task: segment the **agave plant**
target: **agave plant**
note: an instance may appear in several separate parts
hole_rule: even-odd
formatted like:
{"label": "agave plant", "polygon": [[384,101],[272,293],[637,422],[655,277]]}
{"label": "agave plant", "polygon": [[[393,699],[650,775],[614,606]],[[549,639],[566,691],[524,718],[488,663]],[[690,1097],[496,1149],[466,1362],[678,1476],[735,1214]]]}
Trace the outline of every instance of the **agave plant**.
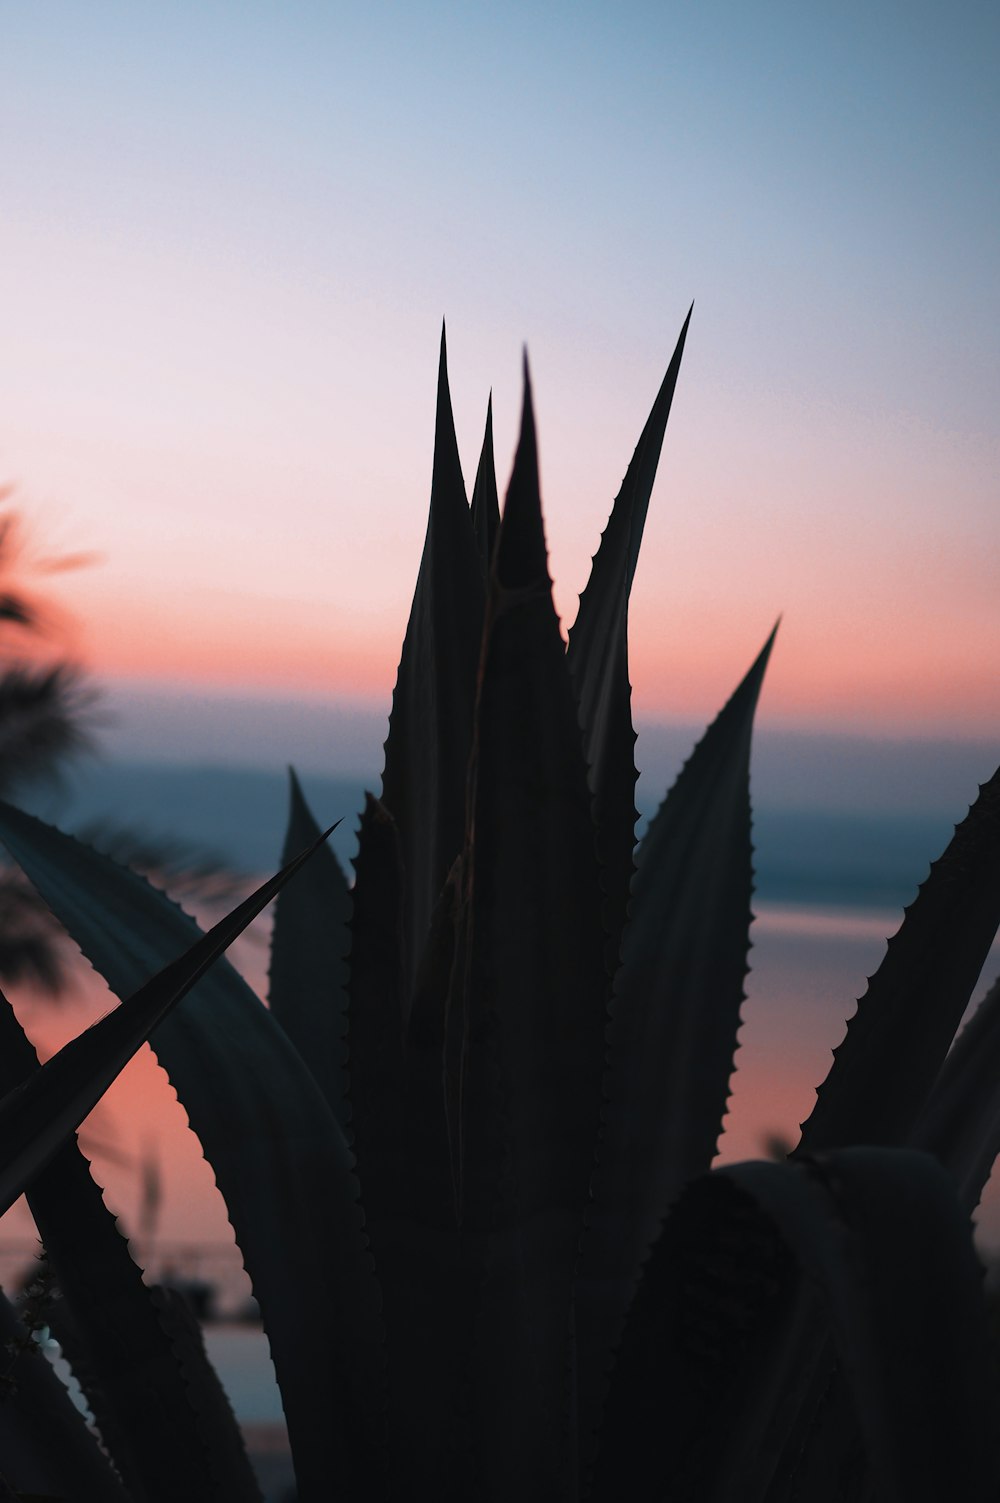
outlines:
{"label": "agave plant", "polygon": [[[248,1499],[255,1491],[236,1433],[190,1323],[139,1277],[71,1132],[144,1037],[168,1072],[222,1190],[270,1340],[302,1499],[562,1500],[986,1500],[998,1496],[997,1395],[970,1219],[1000,1144],[1000,991],[995,987],[949,1053],[1000,919],[1000,773],[990,781],[914,901],[851,1022],[791,1161],[711,1168],[726,1107],[747,964],[752,885],[748,760],[753,716],[772,638],[692,755],[637,847],[626,630],[629,592],[687,331],[686,323],[608,521],[567,647],[551,600],[528,368],[519,443],[500,521],[489,420],[470,506],[458,459],[442,340],[429,523],[390,716],[381,799],[368,796],[350,884],[292,780],[285,869],[208,937],[139,875],[9,805],[0,809],[0,837],[97,969],[127,1002],[40,1069],[10,1010],[2,1009],[0,1184],[6,1205],[24,1186],[64,1297],[66,1344],[95,1414],[104,1449],[91,1448],[51,1382],[17,1390],[19,1452],[0,1408],[0,1467],[19,1488],[66,1486],[36,1434],[66,1434],[77,1498]],[[278,891],[267,1008],[223,960],[203,967],[270,894]]]}

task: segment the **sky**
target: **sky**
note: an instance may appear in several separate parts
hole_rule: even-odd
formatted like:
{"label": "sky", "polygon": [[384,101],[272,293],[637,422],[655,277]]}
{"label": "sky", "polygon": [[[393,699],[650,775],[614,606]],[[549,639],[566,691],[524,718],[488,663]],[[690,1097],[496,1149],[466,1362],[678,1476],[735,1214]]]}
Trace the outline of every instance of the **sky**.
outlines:
{"label": "sky", "polygon": [[631,607],[632,676],[639,718],[710,719],[784,613],[760,714],[766,725],[875,735],[994,738],[998,730],[1000,386],[1000,14],[993,4],[853,3],[819,9],[785,2],[444,4],[37,2],[0,8],[0,328],[0,473],[48,547],[97,555],[94,564],[59,579],[59,597],[81,622],[77,647],[100,679],[124,689],[286,696],[364,708],[388,706],[426,522],[439,325],[446,318],[457,433],[470,485],[492,388],[502,493],[516,441],[522,344],[532,364],[551,567],[564,624],[570,622],[607,514],[691,300],[696,304]]}

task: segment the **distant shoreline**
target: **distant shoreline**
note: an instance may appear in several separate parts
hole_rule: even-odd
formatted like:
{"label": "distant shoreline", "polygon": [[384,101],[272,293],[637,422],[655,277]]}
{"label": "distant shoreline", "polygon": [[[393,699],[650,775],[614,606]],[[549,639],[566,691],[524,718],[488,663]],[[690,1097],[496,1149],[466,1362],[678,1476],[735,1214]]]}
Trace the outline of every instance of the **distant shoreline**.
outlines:
{"label": "distant shoreline", "polygon": [[[766,776],[753,778],[754,902],[801,912],[808,908],[893,916],[911,900],[966,810],[967,791],[959,787],[951,804],[936,799],[928,808],[882,807],[860,798],[857,807],[830,807],[829,779],[810,781],[799,767],[799,775],[777,790]],[[138,833],[184,841],[250,874],[273,871],[280,862],[287,816],[288,780],[284,770],[124,759],[79,764],[60,791],[33,794],[20,800],[24,806],[74,834],[107,822],[127,826]],[[320,823],[341,821],[330,842],[349,877],[366,785],[361,778],[303,774],[305,794]],[[640,834],[669,781],[650,798],[650,778],[639,784]],[[804,799],[811,786],[814,802]]]}

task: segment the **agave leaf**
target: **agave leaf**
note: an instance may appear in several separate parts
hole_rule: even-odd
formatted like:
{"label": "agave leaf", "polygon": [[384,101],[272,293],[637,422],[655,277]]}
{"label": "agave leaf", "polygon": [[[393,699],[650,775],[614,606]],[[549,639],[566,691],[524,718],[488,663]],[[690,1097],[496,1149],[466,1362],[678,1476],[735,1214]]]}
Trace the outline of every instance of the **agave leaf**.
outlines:
{"label": "agave leaf", "polygon": [[[798,1415],[803,1362],[824,1351],[817,1299],[851,1395],[866,1452],[845,1496],[867,1496],[867,1484],[887,1503],[927,1503],[949,1496],[982,1503],[995,1497],[1000,1474],[993,1421],[996,1403],[978,1267],[968,1226],[946,1173],[928,1156],[907,1150],[847,1149],[806,1165],[754,1163],[720,1169],[686,1190],[655,1248],[630,1316],[612,1387],[595,1478],[594,1500],[696,1495],[707,1503],[760,1503],[770,1496],[776,1463]],[[830,1475],[859,1461],[849,1450],[827,1457]]]}
{"label": "agave leaf", "polygon": [[44,1497],[72,1499],[74,1503],[132,1503],[73,1403],[63,1383],[37,1349],[5,1295],[0,1290],[0,1349],[5,1353],[3,1394],[0,1403],[0,1470],[17,1497],[34,1492]]}
{"label": "agave leaf", "polygon": [[728,1096],[746,975],[752,882],[749,769],[753,717],[774,637],[773,631],[748,673],[695,750],[648,829],[641,845],[608,1034],[610,1063],[606,1083],[605,1125],[582,1252],[576,1302],[582,1445],[586,1462],[599,1421],[608,1366],[644,1259],[673,1200],[687,1181],[707,1171],[715,1152]]}
{"label": "agave leaf", "polygon": [[228,1397],[208,1357],[201,1325],[184,1296],[175,1289],[160,1286],[150,1292],[178,1363],[182,1380],[189,1390],[197,1417],[199,1435],[207,1449],[210,1465],[217,1480],[215,1500],[222,1496],[236,1503],[236,1499],[261,1500],[261,1492],[247,1455],[245,1444]]}
{"label": "agave leaf", "polygon": [[[372,1229],[400,1204],[405,1175],[400,1158],[405,1149],[402,1095],[406,987],[402,964],[402,941],[404,878],[398,828],[388,810],[369,793],[360,824],[358,853],[353,862],[355,874],[354,900],[350,923],[348,1035],[350,1114],[359,1174],[363,1184],[366,1221]],[[378,1261],[376,1241],[372,1248]]]}
{"label": "agave leaf", "polygon": [[[308,1065],[342,1128],[346,1125],[346,998],[348,931],[351,901],[345,875],[330,844],[324,844],[296,877],[283,888],[276,901],[270,959],[269,1008]],[[307,804],[294,770],[290,768],[290,808],[282,862],[290,861],[298,851],[315,842],[320,832]]]}
{"label": "agave leaf", "polygon": [[432,918],[427,948],[417,974],[411,1008],[400,962],[402,870],[396,826],[385,807],[369,796],[362,820],[357,858],[350,966],[350,1066],[352,1121],[368,1232],[384,1302],[389,1403],[390,1478],[394,1494],[462,1501],[469,1496],[457,1391],[465,1375],[460,1360],[461,1265],[446,1131],[443,1080],[443,1022],[453,944],[453,882],[448,883]]}
{"label": "agave leaf", "polygon": [[797,1152],[809,1152],[850,1143],[904,1143],[947,1055],[1000,923],[1000,770],[981,788],[979,798],[922,885],[857,1008],[805,1125]]}
{"label": "agave leaf", "polygon": [[568,660],[578,701],[599,834],[599,853],[604,868],[607,899],[605,913],[611,936],[611,962],[616,964],[633,870],[634,833],[637,814],[633,798],[636,779],[627,643],[628,604],[648,508],[691,317],[689,309],[664,379],[638,442],[592,564],[590,579],[581,597],[577,619],[569,634]]}
{"label": "agave leaf", "polygon": [[500,518],[494,456],[492,402],[492,392],[488,401],[485,433],[475,481],[471,505],[472,522],[484,580],[488,577],[496,539],[500,524]]}
{"label": "agave leaf", "polygon": [[[153,1285],[145,1290],[148,1301],[156,1315],[174,1372],[169,1384],[184,1389],[188,1411],[185,1424],[186,1435],[167,1432],[168,1448],[179,1446],[189,1454],[198,1446],[203,1454],[198,1465],[210,1478],[208,1484],[196,1480],[193,1491],[180,1496],[215,1499],[222,1496],[247,1503],[260,1503],[261,1494],[246,1451],[246,1446],[221,1383],[207,1358],[198,1322],[184,1297],[174,1290]],[[50,1328],[83,1391],[103,1444],[136,1499],[172,1498],[166,1477],[184,1474],[185,1464],[164,1453],[163,1438],[151,1446],[149,1436],[154,1420],[144,1411],[131,1417],[136,1428],[122,1428],[129,1420],[128,1411],[140,1409],[139,1396],[129,1399],[120,1393],[112,1409],[107,1392],[112,1384],[124,1391],[130,1377],[138,1377],[140,1389],[148,1387],[138,1369],[99,1374],[93,1360],[93,1330],[86,1331],[65,1299],[59,1299],[48,1313]],[[146,1403],[158,1407],[160,1389],[153,1385]]]}
{"label": "agave leaf", "polygon": [[385,751],[382,798],[399,827],[405,875],[403,919],[406,981],[412,982],[437,896],[463,843],[465,787],[484,605],[484,590],[473,527],[460,466],[448,385],[445,338],[442,330],[432,485],[428,526],[396,683]]}
{"label": "agave leaf", "polygon": [[830,1272],[817,1268],[828,1295],[833,1342],[872,1467],[875,1497],[910,1501],[953,1496],[971,1500],[996,1498],[1000,1471],[994,1418],[999,1396],[986,1325],[981,1268],[973,1247],[971,1224],[958,1203],[951,1179],[930,1156],[904,1149],[888,1150],[864,1147],[824,1154],[806,1168],[835,1205],[837,1218],[848,1234],[839,1245],[824,1243],[819,1250]]}
{"label": "agave leaf", "polygon": [[960,1203],[969,1215],[976,1209],[1000,1149],[1000,978],[996,979],[950,1051],[909,1137],[910,1146],[932,1153],[946,1166],[957,1184]]}
{"label": "agave leaf", "polygon": [[457,1190],[470,1281],[483,1280],[471,1361],[479,1484],[485,1498],[557,1498],[573,1495],[573,1443],[569,1429],[569,1342],[573,1277],[600,1113],[608,984],[604,972],[600,882],[586,773],[572,688],[551,592],[541,511],[530,383],[526,366],[521,433],[494,558],[470,779],[470,813],[449,1020],[460,1040]]}
{"label": "agave leaf", "polygon": [[[968,1216],[975,1209],[1000,1146],[1000,1101],[997,1090],[1000,992],[1000,981],[990,989],[972,1019],[954,1043],[909,1136],[909,1146],[932,1154],[947,1168],[957,1188],[959,1203]],[[840,1500],[843,1491],[830,1491],[832,1458],[844,1454],[847,1429],[860,1433],[842,1373],[834,1370],[832,1359],[827,1364],[827,1389],[806,1444],[801,1438],[786,1449],[798,1463],[787,1468],[792,1498],[807,1497],[821,1503],[827,1498]],[[775,1494],[776,1502],[786,1494]]]}
{"label": "agave leaf", "polygon": [[[218,1182],[259,1303],[284,1404],[301,1497],[326,1498],[330,1475],[337,1474],[346,1498],[378,1493],[369,1460],[384,1401],[378,1295],[363,1237],[356,1179],[344,1136],[310,1072],[276,1020],[226,961],[221,961],[158,1027],[150,1043],[171,1079]],[[218,941],[200,935],[193,921],[147,881],[44,823],[5,806],[0,811],[0,836],[95,967],[120,996],[193,939],[199,948]],[[95,1033],[124,1011],[120,1008],[82,1037]],[[286,880],[294,866],[267,885]]]}
{"label": "agave leaf", "polygon": [[[192,945],[192,931],[185,932],[188,948],[112,1012],[64,1046],[43,1067],[0,1100],[0,1213],[9,1208],[36,1174],[89,1112],[141,1045],[271,899],[311,852],[305,852]],[[34,883],[33,858],[52,835],[69,841],[56,830],[0,801],[0,837]],[[42,881],[35,884],[48,901],[50,897]]]}
{"label": "agave leaf", "polygon": [[[688,1185],[670,1215],[646,1265],[628,1318],[607,1401],[590,1496],[597,1503],[625,1496],[640,1503],[668,1497],[698,1497],[708,1503],[723,1503],[735,1466],[729,1457],[743,1457],[748,1471],[736,1494],[743,1503],[756,1503],[758,1456],[746,1456],[744,1431],[755,1421],[762,1450],[770,1439],[757,1407],[760,1393],[776,1394],[799,1349],[798,1333],[812,1312],[794,1260],[765,1218],[732,1181],[712,1175]],[[808,1382],[809,1370],[796,1369],[796,1383]]]}
{"label": "agave leaf", "polygon": [[[27,1188],[28,1203],[62,1292],[74,1313],[99,1393],[78,1372],[107,1446],[128,1485],[153,1503],[174,1503],[178,1496],[211,1503],[224,1492],[228,1499],[260,1499],[235,1423],[229,1414],[231,1464],[225,1473],[213,1469],[213,1453],[227,1433],[222,1426],[200,1427],[191,1389],[184,1380],[148,1289],[85,1158],[71,1137]],[[39,1071],[37,1059],[6,998],[0,994],[0,1090],[7,1091]]]}

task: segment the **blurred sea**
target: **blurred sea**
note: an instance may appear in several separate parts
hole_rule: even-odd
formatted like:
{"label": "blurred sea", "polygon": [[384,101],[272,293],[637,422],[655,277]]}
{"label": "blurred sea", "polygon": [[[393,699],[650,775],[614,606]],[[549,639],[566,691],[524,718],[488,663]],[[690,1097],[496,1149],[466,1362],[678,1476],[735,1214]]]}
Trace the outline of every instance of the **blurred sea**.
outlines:
{"label": "blurred sea", "polygon": [[[78,832],[109,823],[147,834],[191,842],[254,874],[272,870],[280,860],[289,791],[286,774],[256,768],[120,761],[80,764],[61,790],[23,798],[22,804],[63,828]],[[949,840],[953,821],[941,807],[923,813],[889,805],[883,813],[873,806],[852,811],[825,806],[821,787],[814,803],[803,802],[800,787],[797,802],[777,801],[774,789],[754,810],[756,893],[760,902],[866,910],[899,908],[912,897],[930,862]],[[331,842],[345,865],[356,849],[357,821],[364,802],[365,784],[359,779],[306,774],[300,779],[319,824],[342,820]],[[639,789],[640,828],[656,808],[641,781]]]}

